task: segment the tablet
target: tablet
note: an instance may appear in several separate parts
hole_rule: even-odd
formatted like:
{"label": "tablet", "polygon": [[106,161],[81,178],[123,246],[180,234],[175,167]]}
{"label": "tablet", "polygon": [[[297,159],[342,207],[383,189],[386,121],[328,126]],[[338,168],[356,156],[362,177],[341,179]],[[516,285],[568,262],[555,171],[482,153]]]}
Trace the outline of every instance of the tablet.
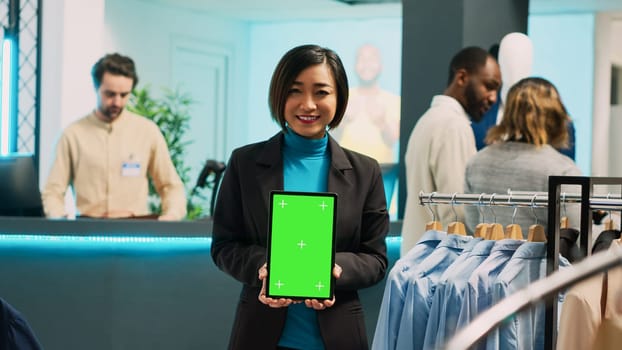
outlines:
{"label": "tablet", "polygon": [[332,299],[334,288],[334,278],[332,274],[335,256],[335,233],[337,194],[322,192],[306,192],[272,191],[270,195],[270,214],[268,235],[267,260],[268,275],[266,283],[267,288],[266,295],[271,298],[316,299]]}

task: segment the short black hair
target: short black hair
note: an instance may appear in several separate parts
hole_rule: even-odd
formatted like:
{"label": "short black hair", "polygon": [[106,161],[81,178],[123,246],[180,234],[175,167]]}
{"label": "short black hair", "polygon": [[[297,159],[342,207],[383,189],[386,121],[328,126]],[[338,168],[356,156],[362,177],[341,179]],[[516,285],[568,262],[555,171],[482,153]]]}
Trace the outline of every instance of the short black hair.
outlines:
{"label": "short black hair", "polygon": [[495,58],[495,60],[498,60],[498,56],[500,47],[500,44],[498,43],[494,43],[496,44],[491,45],[489,49],[488,50],[489,54]]}
{"label": "short black hair", "polygon": [[480,68],[485,67],[488,57],[492,57],[487,51],[479,47],[471,46],[462,49],[452,58],[449,69],[448,85],[450,85],[454,79],[456,72],[461,69],[465,69],[469,74],[477,72]]}
{"label": "short black hair", "polygon": [[347,106],[349,90],[348,81],[344,66],[340,58],[333,50],[315,45],[302,45],[290,49],[280,60],[276,67],[271,79],[269,91],[269,106],[272,117],[281,127],[285,132],[286,128],[286,122],[284,113],[285,105],[290,90],[295,80],[302,71],[312,66],[325,63],[329,66],[336,84],[337,100],[335,115],[328,127],[332,129],[338,126],[343,118]]}
{"label": "short black hair", "polygon": [[100,87],[103,75],[106,72],[116,75],[120,75],[133,79],[132,89],[138,84],[138,78],[135,67],[134,61],[129,57],[116,53],[112,54],[108,54],[99,59],[92,68],[91,73],[94,85],[97,90]]}

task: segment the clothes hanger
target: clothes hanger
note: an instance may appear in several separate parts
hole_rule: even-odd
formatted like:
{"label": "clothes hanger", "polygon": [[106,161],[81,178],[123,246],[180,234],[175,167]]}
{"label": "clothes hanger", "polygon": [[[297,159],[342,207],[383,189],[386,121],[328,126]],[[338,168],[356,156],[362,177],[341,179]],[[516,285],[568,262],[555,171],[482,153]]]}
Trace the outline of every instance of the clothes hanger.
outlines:
{"label": "clothes hanger", "polygon": [[566,202],[565,198],[566,196],[566,192],[562,193],[562,209],[563,213],[561,218],[560,221],[560,227],[561,229],[565,229],[569,228],[569,218],[567,217]]}
{"label": "clothes hanger", "polygon": [[[514,208],[512,218],[512,223],[506,226],[505,233],[504,237],[507,239],[511,239],[522,240],[524,239],[522,231],[522,229],[519,225],[514,223],[516,214],[518,209],[518,205],[514,205]],[[509,204],[511,201],[511,195],[510,193],[508,200]]]}
{"label": "clothes hanger", "polygon": [[505,238],[504,230],[502,225],[496,222],[496,215],[492,207],[495,205],[494,201],[494,197],[497,193],[492,193],[490,201],[490,210],[493,216],[493,221],[488,227],[486,233],[486,239],[493,240],[500,240]]}
{"label": "clothes hanger", "polygon": [[483,210],[481,209],[484,204],[483,205],[482,199],[485,193],[481,193],[478,202],[477,209],[481,216],[482,222],[476,225],[475,229],[474,234],[473,236],[477,238],[485,238],[488,227],[488,225],[490,225],[485,222],[485,215]]}
{"label": "clothes hanger", "polygon": [[451,208],[453,212],[455,220],[448,225],[447,232],[449,234],[466,235],[466,229],[464,223],[461,222],[457,220],[457,213],[456,213],[454,205],[456,204],[455,198],[457,194],[458,193],[454,193],[451,200]]}
{"label": "clothes hanger", "polygon": [[610,218],[609,218],[605,220],[603,229],[604,231],[609,230],[615,230],[616,228],[615,222]]}
{"label": "clothes hanger", "polygon": [[442,226],[441,222],[437,221],[434,212],[431,208],[431,203],[433,202],[432,197],[437,193],[435,192],[431,192],[429,196],[429,201],[426,205],[426,207],[430,213],[432,217],[432,221],[428,222],[425,227],[426,232],[427,231],[432,230],[438,231],[442,231]]}
{"label": "clothes hanger", "polygon": [[[604,220],[604,225],[603,229],[604,231],[609,230],[615,230],[616,228],[615,222],[613,220],[612,212],[610,209],[608,212],[608,218]],[[607,194],[607,199],[609,199],[610,195],[610,193]]]}
{"label": "clothes hanger", "polygon": [[528,234],[528,241],[533,242],[546,242],[547,240],[543,225],[538,224],[538,218],[535,212],[535,201],[537,194],[533,196],[531,203],[531,207],[532,213],[535,219],[535,223],[529,227]]}

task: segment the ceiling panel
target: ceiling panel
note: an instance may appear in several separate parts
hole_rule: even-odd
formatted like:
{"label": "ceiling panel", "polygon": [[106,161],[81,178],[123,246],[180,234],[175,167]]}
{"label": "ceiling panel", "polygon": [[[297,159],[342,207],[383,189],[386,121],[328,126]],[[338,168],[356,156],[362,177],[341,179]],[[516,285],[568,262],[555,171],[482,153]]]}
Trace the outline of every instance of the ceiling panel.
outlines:
{"label": "ceiling panel", "polygon": [[390,17],[401,16],[401,3],[393,1],[389,3],[381,3],[377,4],[371,3],[353,5],[334,0],[143,0],[141,1],[207,13],[224,18],[258,21],[343,18],[355,18]]}
{"label": "ceiling panel", "polygon": [[[399,0],[141,0],[142,1],[207,13],[220,17],[243,20],[262,21],[313,19],[354,18],[372,18],[401,16],[401,5]],[[590,12],[622,12],[622,0],[530,0],[530,13],[567,13]],[[350,4],[353,1],[357,3]]]}
{"label": "ceiling panel", "polygon": [[603,12],[622,11],[622,0],[530,0],[530,13],[560,13],[583,12]]}

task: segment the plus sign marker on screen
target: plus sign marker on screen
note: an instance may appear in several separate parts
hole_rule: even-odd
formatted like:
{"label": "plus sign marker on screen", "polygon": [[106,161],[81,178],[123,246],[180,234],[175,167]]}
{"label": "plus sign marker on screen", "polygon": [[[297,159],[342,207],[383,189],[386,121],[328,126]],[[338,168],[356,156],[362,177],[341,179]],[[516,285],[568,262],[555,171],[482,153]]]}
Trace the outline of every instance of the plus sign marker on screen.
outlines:
{"label": "plus sign marker on screen", "polygon": [[268,249],[268,261],[267,296],[273,298],[316,299],[331,299],[333,295],[334,283],[332,272],[334,263],[335,247],[334,236],[335,228],[337,195],[333,193],[298,192],[272,191],[271,196],[270,219]]}

